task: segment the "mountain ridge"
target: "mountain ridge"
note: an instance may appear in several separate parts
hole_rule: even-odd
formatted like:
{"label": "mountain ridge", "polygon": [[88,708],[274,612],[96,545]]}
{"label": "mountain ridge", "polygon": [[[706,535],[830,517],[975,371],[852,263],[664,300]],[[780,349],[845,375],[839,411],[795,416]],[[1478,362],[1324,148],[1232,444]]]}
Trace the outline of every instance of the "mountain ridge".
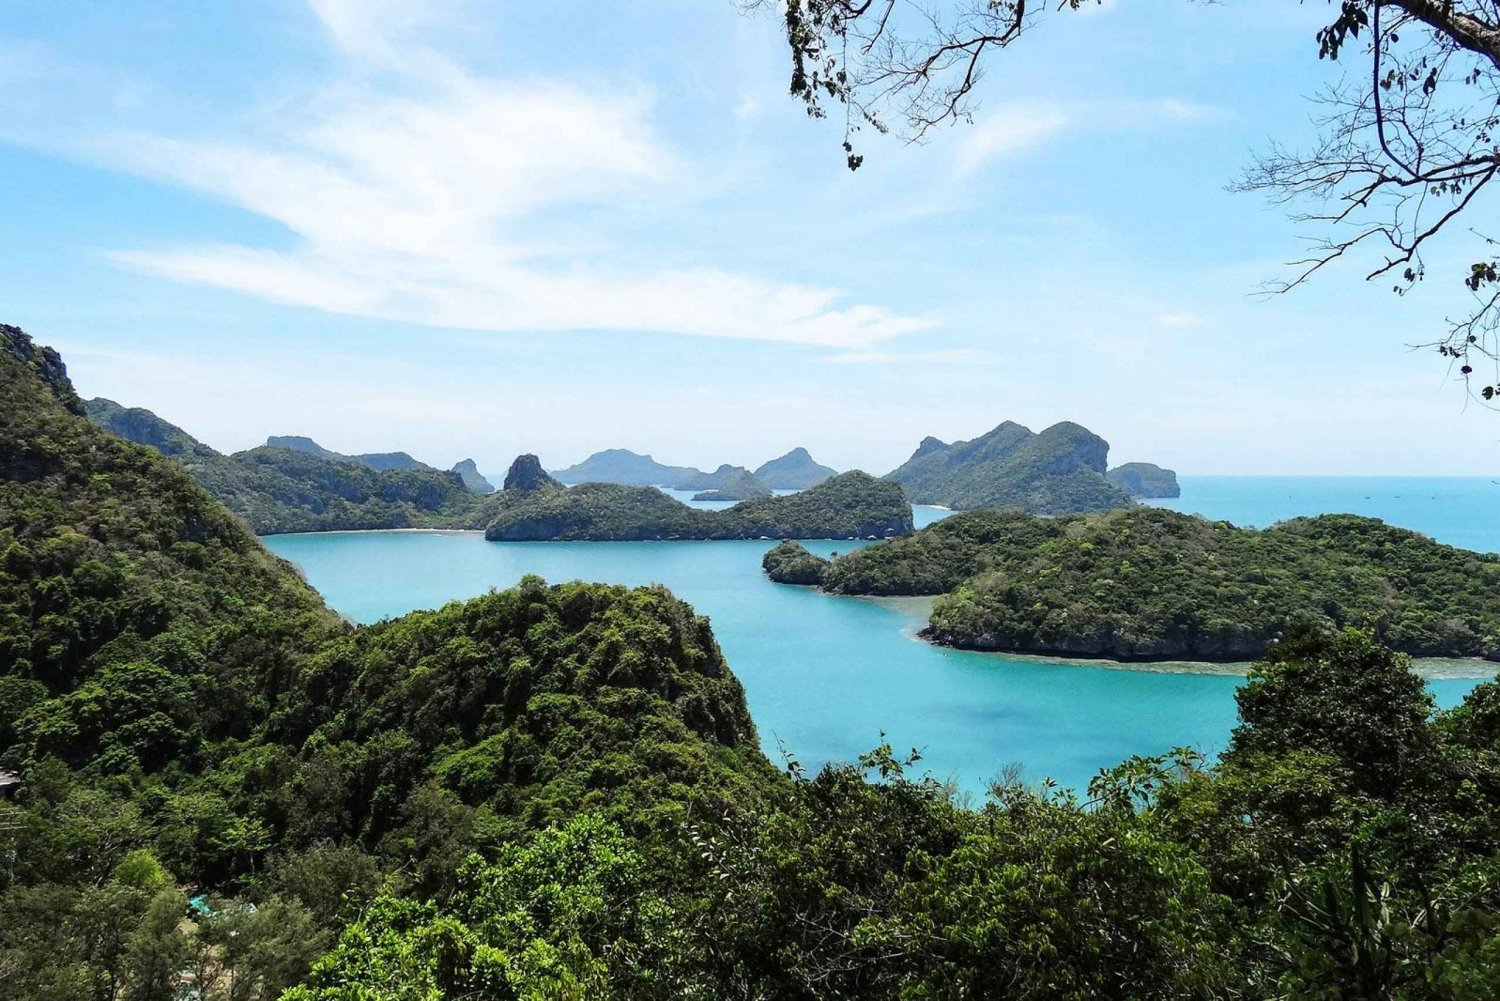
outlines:
{"label": "mountain ridge", "polygon": [[983,508],[1023,510],[1038,514],[1068,514],[1128,507],[1136,503],[1128,491],[1107,480],[1108,442],[1081,425],[1065,420],[1037,432],[1008,419],[975,439],[950,443],[929,436],[924,438],[908,460],[884,477],[900,484],[914,503],[939,505],[957,510]]}

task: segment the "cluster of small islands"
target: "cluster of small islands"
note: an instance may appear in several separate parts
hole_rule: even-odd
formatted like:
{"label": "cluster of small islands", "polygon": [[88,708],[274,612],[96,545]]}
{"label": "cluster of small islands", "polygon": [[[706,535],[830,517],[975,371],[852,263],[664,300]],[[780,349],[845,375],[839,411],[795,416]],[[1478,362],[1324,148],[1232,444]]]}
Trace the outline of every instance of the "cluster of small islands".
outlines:
{"label": "cluster of small islands", "polygon": [[[346,456],[300,436],[270,436],[265,445],[233,454],[220,453],[149,411],[93,398],[85,412],[101,428],[167,455],[258,534],[409,528],[471,530],[498,542],[756,540],[775,542],[763,561],[770,580],[846,595],[935,597],[924,638],[953,647],[1080,659],[1250,661],[1297,625],[1364,627],[1382,643],[1413,656],[1500,658],[1500,557],[1463,551],[1373,519],[1341,514],[1302,518],[1257,531],[1139,503],[1180,495],[1175,472],[1142,461],[1109,467],[1107,441],[1077,423],[1061,422],[1036,433],[1009,420],[973,440],[948,443],[928,436],[904,464],[880,478],[858,470],[839,473],[799,447],[754,469],[725,463],[711,472],[666,464],[625,449],[603,450],[572,466],[548,472],[534,454],[517,457],[497,490],[469,459],[443,471],[400,451]],[[828,560],[815,555],[797,540],[862,540],[876,543]],[[915,532],[911,504],[943,506],[958,513]],[[715,510],[689,506],[658,487],[732,504]]]}

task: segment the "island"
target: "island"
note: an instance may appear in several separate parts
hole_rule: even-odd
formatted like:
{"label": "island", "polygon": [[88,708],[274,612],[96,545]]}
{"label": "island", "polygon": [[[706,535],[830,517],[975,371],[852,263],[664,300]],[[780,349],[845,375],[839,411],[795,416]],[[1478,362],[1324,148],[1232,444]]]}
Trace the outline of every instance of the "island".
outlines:
{"label": "island", "polygon": [[777,583],[810,586],[822,585],[830,561],[816,556],[795,540],[784,540],[767,551],[762,561],[763,570],[771,580]]}
{"label": "island", "polygon": [[912,535],[823,560],[788,542],[767,553],[764,566],[771,579],[851,595],[936,595],[925,637],[933,642],[969,649],[1132,661],[1172,660],[1247,661],[1263,655],[1273,642],[1300,627],[1362,629],[1390,648],[1415,656],[1500,658],[1500,556],[1464,551],[1370,518],[1339,514],[1295,519],[1259,531],[1161,509],[1138,508],[1101,514],[1046,519],[1018,512],[980,511],[957,514]]}
{"label": "island", "polygon": [[772,491],[745,467],[722,466],[719,472],[717,485],[703,490],[693,496],[694,501],[726,501],[737,502],[771,495]]}
{"label": "island", "polygon": [[[555,482],[523,490],[505,490],[495,496],[495,513],[485,529],[486,538],[495,541],[585,541],[704,540],[795,538],[879,539],[909,535],[913,529],[910,508],[897,485],[854,470],[792,495],[755,497],[722,510],[694,509],[653,487],[595,483],[564,487]],[[534,457],[524,456],[516,461],[528,465]]]}
{"label": "island", "polygon": [[476,464],[472,458],[467,458],[457,463],[452,467],[451,472],[458,475],[463,484],[471,491],[478,494],[490,494],[496,489],[479,471]]}
{"label": "island", "polygon": [[754,471],[754,476],[767,487],[773,490],[801,490],[815,485],[837,474],[837,470],[816,462],[804,447],[796,447],[782,456],[765,462]]}
{"label": "island", "polygon": [[681,485],[707,475],[702,471],[693,467],[671,466],[658,463],[649,455],[638,454],[629,450],[616,448],[596,452],[577,464],[551,472],[557,479],[566,484],[605,483],[690,489]]}
{"label": "island", "polygon": [[565,490],[564,485],[544,470],[537,455],[527,453],[519,456],[511,463],[503,482],[503,489],[510,498],[520,494],[538,491]]}
{"label": "island", "polygon": [[1148,462],[1130,462],[1109,469],[1105,477],[1112,483],[1128,492],[1133,497],[1140,499],[1180,498],[1181,492],[1175,471]]}
{"label": "island", "polygon": [[974,440],[948,443],[932,437],[925,438],[908,461],[885,477],[902,485],[913,503],[939,505],[955,509],[992,508],[1022,510],[1036,514],[1057,515],[1131,507],[1135,503],[1128,491],[1106,479],[1108,442],[1072,421],[1055,424],[1038,433],[1009,420]]}

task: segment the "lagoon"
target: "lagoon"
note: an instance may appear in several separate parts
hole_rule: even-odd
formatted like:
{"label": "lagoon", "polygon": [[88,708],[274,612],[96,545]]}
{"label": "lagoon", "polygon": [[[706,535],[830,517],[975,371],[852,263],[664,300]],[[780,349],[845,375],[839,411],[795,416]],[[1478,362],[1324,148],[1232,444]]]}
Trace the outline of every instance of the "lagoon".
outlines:
{"label": "lagoon", "polygon": [[[933,775],[977,793],[1008,765],[1017,764],[1030,781],[1049,777],[1079,789],[1101,769],[1134,754],[1155,754],[1183,744],[1211,755],[1222,749],[1235,722],[1234,691],[1241,679],[1231,674],[1070,663],[943,649],[919,641],[913,634],[924,622],[919,603],[840,597],[767,582],[759,567],[767,542],[491,543],[475,532],[360,532],[266,537],[268,547],[299,565],[333,608],[357,622],[370,622],[509,586],[531,572],[554,582],[578,579],[633,585],[661,582],[709,618],[730,666],[742,680],[766,751],[775,759],[784,749],[808,768],[853,757],[877,744],[883,731],[899,750],[916,747]],[[1493,514],[1500,487],[1485,488],[1489,481],[1451,480],[1335,482],[1326,478],[1187,478],[1175,507],[1259,525],[1295,514],[1357,509],[1471,548],[1500,549],[1500,531]],[[1471,677],[1429,681],[1439,705],[1456,704],[1475,682]],[[843,541],[809,543],[813,552],[828,555],[864,544]],[[947,512],[918,508],[919,526]]]}

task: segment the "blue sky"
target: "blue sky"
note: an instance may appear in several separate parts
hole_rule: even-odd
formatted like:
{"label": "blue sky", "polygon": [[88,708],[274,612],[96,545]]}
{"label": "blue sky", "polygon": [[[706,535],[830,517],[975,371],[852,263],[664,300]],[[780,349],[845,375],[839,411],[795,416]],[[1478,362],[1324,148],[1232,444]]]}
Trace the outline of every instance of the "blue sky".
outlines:
{"label": "blue sky", "polygon": [[1470,404],[1433,355],[1413,352],[1463,300],[1436,280],[1401,299],[1346,268],[1284,298],[1252,295],[1303,247],[1284,211],[1224,189],[1271,138],[1294,144],[1310,134],[1308,96],[1331,79],[1312,38],[1327,5],[1255,0],[1209,6],[1164,0],[1118,0],[1086,15],[1056,15],[990,65],[974,125],[942,129],[921,146],[865,135],[861,171],[844,170],[836,125],[809,121],[786,93],[786,58],[774,16],[740,14],[730,0],[514,3],[293,0],[223,3],[10,0],[0,11],[0,316],[62,349],[81,392],[149,407],[226,451],[294,432],[347,452],[403,449],[438,465],[472,455],[490,472],[527,450],[560,467],[602,447],[626,446],[674,463],[754,465],[799,444],[836,466],[889,470],[925,436],[971,437],[1008,418],[1036,427],[1076,419],[1111,441],[1113,461],[1154,460],[1188,473],[1492,473],[1499,467],[1500,417]]}

